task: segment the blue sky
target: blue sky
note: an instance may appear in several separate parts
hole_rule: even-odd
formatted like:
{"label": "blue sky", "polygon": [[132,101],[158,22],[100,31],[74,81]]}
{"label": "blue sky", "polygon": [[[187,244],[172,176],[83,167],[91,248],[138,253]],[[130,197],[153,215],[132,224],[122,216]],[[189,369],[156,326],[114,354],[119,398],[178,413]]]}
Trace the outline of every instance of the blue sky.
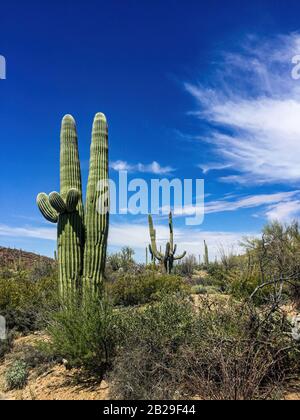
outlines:
{"label": "blue sky", "polygon": [[[104,112],[109,120],[111,176],[116,179],[118,167],[129,168],[131,177],[143,177],[147,180],[154,177],[205,178],[206,214],[204,224],[195,228],[185,226],[184,218],[175,219],[179,249],[202,255],[203,238],[207,240],[212,259],[221,245],[238,248],[238,241],[245,235],[256,235],[265,223],[274,219],[288,221],[300,215],[300,81],[292,78],[292,58],[300,52],[300,2],[290,0],[288,6],[282,1],[211,1],[206,3],[194,0],[166,0],[56,1],[43,2],[30,0],[1,3],[0,52],[7,60],[7,80],[0,80],[0,132],[1,144],[0,167],[0,245],[16,247],[52,255],[55,247],[55,227],[45,222],[36,208],[35,197],[41,191],[50,192],[59,188],[59,129],[62,116],[70,112],[77,121],[83,177],[86,182],[89,154],[90,133],[93,116],[98,111]],[[111,218],[110,252],[128,244],[135,248],[138,260],[142,260],[148,237],[146,217],[116,216]],[[164,241],[167,235],[166,219],[156,217],[159,239]]]}

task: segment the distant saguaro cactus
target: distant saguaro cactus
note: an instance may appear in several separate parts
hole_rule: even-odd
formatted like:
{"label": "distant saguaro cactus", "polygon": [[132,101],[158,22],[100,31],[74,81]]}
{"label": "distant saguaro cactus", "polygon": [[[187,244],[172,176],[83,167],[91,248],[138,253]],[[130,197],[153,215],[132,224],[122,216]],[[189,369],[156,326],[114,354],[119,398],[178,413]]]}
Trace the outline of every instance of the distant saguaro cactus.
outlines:
{"label": "distant saguaro cactus", "polygon": [[209,265],[209,258],[208,247],[206,242],[204,239],[204,263],[207,268]]}
{"label": "distant saguaro cactus", "polygon": [[150,253],[159,261],[163,264],[165,271],[169,274],[172,272],[174,261],[179,260],[184,258],[186,254],[186,250],[182,255],[175,257],[177,246],[178,245],[174,245],[173,233],[173,229],[172,212],[169,215],[169,221],[170,239],[166,246],[165,253],[160,252],[157,250],[156,239],[156,230],[154,229],[152,216],[150,215],[148,216],[150,236],[151,241],[151,245],[149,245]]}
{"label": "distant saguaro cactus", "polygon": [[[103,281],[106,254],[109,216],[108,209],[109,204],[108,179],[108,134],[106,118],[101,112],[95,115],[93,126],[90,163],[90,170],[87,191],[85,214],[82,198],[82,188],[80,162],[79,158],[77,133],[75,121],[71,115],[67,115],[63,118],[61,128],[60,169],[60,193],[52,192],[49,196],[41,192],[37,197],[37,203],[41,212],[47,220],[53,223],[58,223],[58,256],[60,287],[62,297],[68,297],[80,287],[89,288],[95,292]],[[97,185],[101,181],[101,188]],[[107,210],[100,212],[100,208]]]}

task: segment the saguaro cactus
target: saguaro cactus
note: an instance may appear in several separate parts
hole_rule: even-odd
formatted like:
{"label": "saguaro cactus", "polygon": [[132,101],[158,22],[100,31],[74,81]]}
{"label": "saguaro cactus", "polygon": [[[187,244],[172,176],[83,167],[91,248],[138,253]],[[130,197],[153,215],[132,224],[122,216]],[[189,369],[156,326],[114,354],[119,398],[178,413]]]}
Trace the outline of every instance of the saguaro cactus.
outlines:
{"label": "saguaro cactus", "polygon": [[148,216],[151,244],[149,247],[151,254],[159,261],[163,264],[165,271],[169,274],[172,272],[174,261],[179,260],[184,258],[186,254],[186,250],[182,255],[176,256],[175,257],[177,246],[178,245],[174,245],[173,232],[173,227],[172,214],[170,211],[169,218],[169,223],[170,237],[169,241],[166,245],[165,253],[164,254],[160,251],[157,250],[156,239],[156,230],[154,229],[152,216],[150,215]]}
{"label": "saguaro cactus", "polygon": [[207,268],[209,265],[209,258],[208,247],[206,242],[204,239],[204,263]]}
{"label": "saguaro cactus", "polygon": [[98,113],[95,118],[93,124],[89,174],[86,198],[85,215],[85,219],[86,237],[84,253],[83,278],[84,285],[87,287],[97,288],[102,282],[105,268],[108,230],[109,224],[109,196],[108,173],[108,130],[106,118],[104,114]]}
{"label": "saguaro cactus", "polygon": [[[60,286],[61,296],[66,297],[75,292],[78,287],[89,284],[96,288],[103,281],[108,231],[108,190],[104,194],[102,189],[97,187],[98,182],[108,178],[108,140],[106,120],[104,114],[97,114],[94,120],[92,138],[90,172],[87,190],[86,216],[84,210],[82,198],[82,185],[76,125],[72,116],[67,115],[62,119],[61,134],[60,171],[60,193],[54,192],[49,195],[42,193],[38,195],[37,200],[38,207],[46,219],[53,223],[58,223],[58,255]],[[101,199],[105,201],[107,212],[99,212],[97,207]]]}

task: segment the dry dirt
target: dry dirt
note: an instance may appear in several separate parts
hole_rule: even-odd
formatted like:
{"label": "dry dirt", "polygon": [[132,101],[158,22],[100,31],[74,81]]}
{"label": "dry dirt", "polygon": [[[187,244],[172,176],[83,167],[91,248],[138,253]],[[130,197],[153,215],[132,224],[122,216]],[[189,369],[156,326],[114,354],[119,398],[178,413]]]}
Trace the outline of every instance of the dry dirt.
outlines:
{"label": "dry dirt", "polygon": [[0,400],[82,400],[104,400],[108,399],[109,388],[107,383],[104,380],[100,383],[94,380],[84,378],[77,369],[67,370],[64,365],[58,365],[46,367],[42,374],[38,374],[38,370],[33,368],[30,372],[28,382],[25,388],[21,390],[6,391],[5,386],[5,372],[12,362],[14,352],[19,354],[21,348],[27,345],[32,345],[42,338],[35,335],[16,339],[13,351],[0,366]]}

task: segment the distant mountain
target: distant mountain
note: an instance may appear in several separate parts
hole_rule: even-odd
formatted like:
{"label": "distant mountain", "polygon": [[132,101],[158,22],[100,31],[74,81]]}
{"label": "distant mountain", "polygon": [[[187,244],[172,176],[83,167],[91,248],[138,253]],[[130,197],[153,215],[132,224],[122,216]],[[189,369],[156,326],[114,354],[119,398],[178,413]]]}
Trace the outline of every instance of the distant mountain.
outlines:
{"label": "distant mountain", "polygon": [[34,264],[39,263],[54,263],[53,259],[43,256],[38,255],[34,253],[28,252],[22,250],[2,247],[0,246],[0,269],[7,268],[14,268],[18,267],[24,269],[28,269],[33,268]]}

